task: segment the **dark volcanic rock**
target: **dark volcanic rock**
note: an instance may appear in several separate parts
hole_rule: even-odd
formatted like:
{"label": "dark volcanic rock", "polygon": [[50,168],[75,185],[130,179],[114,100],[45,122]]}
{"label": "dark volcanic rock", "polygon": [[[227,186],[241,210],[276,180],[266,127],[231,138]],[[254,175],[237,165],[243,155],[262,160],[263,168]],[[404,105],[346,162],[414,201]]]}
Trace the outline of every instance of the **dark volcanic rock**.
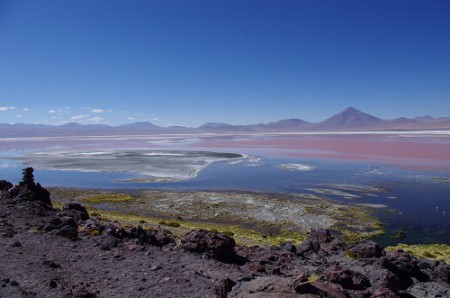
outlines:
{"label": "dark volcanic rock", "polygon": [[72,240],[76,240],[78,237],[78,226],[74,219],[71,217],[63,216],[61,217],[53,218],[49,224],[44,227],[45,232],[46,231],[50,231],[55,234],[61,236],[65,237]]}
{"label": "dark volcanic rock", "polygon": [[214,292],[217,297],[218,298],[226,298],[228,293],[229,293],[236,284],[236,282],[235,282],[229,278],[225,278],[227,279],[222,280],[219,285],[215,287]]}
{"label": "dark volcanic rock", "polygon": [[303,255],[309,252],[313,251],[313,247],[312,242],[308,239],[306,239],[306,240],[302,242],[296,250],[299,255]]}
{"label": "dark volcanic rock", "polygon": [[80,220],[85,220],[89,219],[89,215],[87,209],[83,206],[77,203],[69,203],[65,205],[64,204],[63,211],[64,211],[68,212],[76,218]]}
{"label": "dark volcanic rock", "polygon": [[324,277],[327,281],[341,285],[344,289],[359,290],[363,290],[370,287],[370,283],[368,279],[364,275],[360,273],[346,268],[336,267],[331,267],[324,273]]}
{"label": "dark volcanic rock", "polygon": [[376,270],[371,270],[367,273],[367,277],[368,277],[372,285],[377,288],[387,288],[391,290],[396,292],[396,291],[400,290],[399,284],[400,282],[399,278],[396,275],[390,271],[386,269],[374,269]]}
{"label": "dark volcanic rock", "polygon": [[370,288],[363,292],[363,297],[368,298],[399,298],[401,297],[394,292],[387,288]]}
{"label": "dark volcanic rock", "polygon": [[235,292],[233,289],[232,297],[247,298],[270,297],[288,298],[293,297],[298,297],[298,296],[293,289],[292,284],[292,280],[288,278],[276,277],[259,277],[255,279],[245,283]]}
{"label": "dark volcanic rock", "polygon": [[182,237],[181,242],[181,246],[186,250],[190,252],[201,253],[206,253],[207,256],[211,257],[220,261],[230,262],[234,260],[236,255],[234,250],[235,244],[234,239],[218,232],[208,231],[200,229],[196,229],[189,232]]}
{"label": "dark volcanic rock", "polygon": [[304,297],[323,297],[342,298],[346,298],[347,296],[344,291],[340,285],[328,283],[318,282],[310,282],[308,281],[294,285],[294,290],[298,293],[304,295],[310,295]]}
{"label": "dark volcanic rock", "polygon": [[450,283],[450,265],[448,265],[444,263],[439,263],[434,269],[431,276],[433,279],[440,280],[446,283]]}
{"label": "dark volcanic rock", "polygon": [[[39,201],[47,205],[48,205],[51,209],[52,205],[50,197],[50,192],[46,189],[42,187],[39,183],[35,184],[34,180],[28,181],[26,175],[32,175],[33,171],[33,168],[25,168],[24,171],[24,176],[23,181],[19,183],[17,187],[18,193],[16,193],[15,201]],[[32,173],[28,173],[29,170]]]}
{"label": "dark volcanic rock", "polygon": [[19,186],[10,190],[10,198],[14,199],[16,202],[37,201],[41,202],[46,205],[48,209],[52,209],[52,203],[50,199],[50,192],[44,188],[38,183],[35,187],[31,188],[24,186]]}
{"label": "dark volcanic rock", "polygon": [[154,240],[154,235],[153,235],[144,229],[140,226],[136,227],[133,227],[128,233],[130,238],[134,238],[137,239],[140,244],[144,244],[153,242]]}
{"label": "dark volcanic rock", "polygon": [[0,191],[7,191],[13,187],[13,184],[12,183],[5,180],[0,180]]}
{"label": "dark volcanic rock", "polygon": [[422,282],[416,284],[409,288],[408,288],[406,292],[414,297],[450,297],[450,289],[449,287],[445,287],[435,282]]}
{"label": "dark volcanic rock", "polygon": [[98,296],[90,291],[87,288],[83,283],[78,285],[72,286],[72,288],[70,293],[70,297],[77,298],[95,298]]}
{"label": "dark volcanic rock", "polygon": [[175,238],[172,233],[168,230],[164,229],[160,229],[158,230],[153,230],[153,233],[155,241],[156,242],[150,244],[161,247],[172,243],[175,243]]}
{"label": "dark volcanic rock", "polygon": [[262,273],[266,273],[266,268],[263,264],[259,263],[253,263],[251,264],[250,264],[249,268],[251,272],[252,273],[258,275]]}
{"label": "dark volcanic rock", "polygon": [[0,236],[5,237],[9,237],[7,238],[13,237],[16,233],[15,229],[14,231],[14,226],[9,222],[6,220],[0,220]]}
{"label": "dark volcanic rock", "polygon": [[21,247],[22,246],[21,242],[17,241],[16,241],[12,244],[10,245],[13,247]]}
{"label": "dark volcanic rock", "polygon": [[61,268],[61,266],[53,261],[49,260],[44,260],[42,263],[42,264],[47,266],[53,269],[60,268]]}
{"label": "dark volcanic rock", "polygon": [[383,263],[385,267],[395,273],[403,274],[407,274],[407,275],[412,277],[416,275],[419,270],[416,259],[409,254],[403,251],[396,251],[394,252],[389,252],[386,256]]}
{"label": "dark volcanic rock", "polygon": [[89,235],[93,236],[95,235],[99,235],[106,229],[105,225],[102,225],[99,219],[97,218],[90,218],[82,223],[81,224],[82,228],[82,232],[79,234],[85,235]]}
{"label": "dark volcanic rock", "polygon": [[295,253],[297,252],[297,248],[291,243],[282,243],[280,246],[281,251],[286,252]]}
{"label": "dark volcanic rock", "polygon": [[145,230],[140,225],[136,228],[132,228],[128,233],[130,238],[136,238],[140,244],[148,244],[161,247],[171,243],[175,243],[174,237],[170,231],[163,229],[158,230],[154,229]]}
{"label": "dark volcanic rock", "polygon": [[34,215],[45,216],[49,215],[53,209],[48,205],[40,201],[29,201],[31,202],[26,202],[26,208],[29,213]]}
{"label": "dark volcanic rock", "polygon": [[118,246],[119,242],[119,240],[117,237],[110,235],[109,235],[105,237],[100,241],[100,245],[101,249],[106,250],[110,250]]}
{"label": "dark volcanic rock", "polygon": [[414,284],[413,278],[419,281],[428,281],[429,277],[422,272],[418,266],[417,259],[413,257],[407,253],[401,250],[397,251],[390,251],[382,260],[382,266],[387,269],[394,273],[399,279],[399,283],[398,284],[400,289],[405,289],[409,287]]}
{"label": "dark volcanic rock", "polygon": [[335,239],[331,234],[330,230],[326,229],[312,229],[308,238],[310,240],[313,242],[318,242],[319,244],[328,243],[329,243]]}
{"label": "dark volcanic rock", "polygon": [[[23,169],[23,177],[21,182],[16,186],[12,187],[11,183],[4,180],[0,180],[0,190],[2,190],[2,199],[9,200],[16,203],[37,202],[42,203],[41,207],[49,210],[53,210],[49,191],[41,186],[38,182],[37,185],[34,181],[33,168],[30,167]],[[38,214],[37,212],[32,214]]]}
{"label": "dark volcanic rock", "polygon": [[348,253],[351,257],[358,258],[378,258],[385,255],[386,254],[383,248],[378,244],[372,241],[362,241],[357,243],[349,245],[347,249]]}
{"label": "dark volcanic rock", "polygon": [[52,207],[52,205],[50,197],[50,192],[46,189],[42,187],[38,182],[36,186],[33,190],[34,192],[33,200],[39,201],[49,206],[50,207]]}
{"label": "dark volcanic rock", "polygon": [[297,250],[297,254],[305,256],[312,253],[317,253],[322,256],[325,256],[333,254],[337,254],[345,249],[346,246],[344,242],[337,238],[332,235],[328,229],[312,229],[307,239],[301,243]]}
{"label": "dark volcanic rock", "polygon": [[113,222],[108,222],[103,229],[105,234],[114,236],[118,238],[119,239],[123,239],[129,237],[129,233],[123,229],[121,225],[119,223]]}

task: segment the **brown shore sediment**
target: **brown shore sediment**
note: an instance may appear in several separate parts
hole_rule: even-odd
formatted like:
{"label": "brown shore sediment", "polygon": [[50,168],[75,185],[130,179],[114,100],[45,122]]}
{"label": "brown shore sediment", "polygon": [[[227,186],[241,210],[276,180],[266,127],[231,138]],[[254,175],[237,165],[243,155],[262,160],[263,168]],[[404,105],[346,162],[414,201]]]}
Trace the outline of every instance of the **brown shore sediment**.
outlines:
{"label": "brown shore sediment", "polygon": [[[200,228],[207,228],[232,232],[239,243],[250,245],[277,244],[278,241],[289,239],[301,242],[312,228],[324,228],[333,229],[341,234],[346,240],[356,240],[384,234],[382,223],[372,213],[376,208],[346,204],[316,195],[308,194],[258,193],[243,191],[171,191],[145,190],[128,192],[124,191],[78,189],[74,188],[50,188],[53,201],[59,203],[78,202],[84,204],[93,212],[102,216],[127,221],[144,221],[149,224],[158,225],[169,223],[176,223],[177,227],[171,227],[184,233],[187,229]],[[117,200],[118,195],[128,198],[123,201]],[[104,200],[99,200],[100,195]]]}

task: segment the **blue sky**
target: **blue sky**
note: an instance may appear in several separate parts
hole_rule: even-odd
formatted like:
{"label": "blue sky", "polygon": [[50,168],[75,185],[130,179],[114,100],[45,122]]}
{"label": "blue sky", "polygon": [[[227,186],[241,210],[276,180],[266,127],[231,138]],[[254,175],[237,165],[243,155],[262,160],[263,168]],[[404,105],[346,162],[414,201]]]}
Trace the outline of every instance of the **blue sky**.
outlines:
{"label": "blue sky", "polygon": [[427,114],[437,117],[450,115],[450,1],[381,0],[329,1],[200,0],[128,1],[105,0],[53,1],[0,0],[0,122],[14,122],[59,124],[68,122],[116,124],[146,120],[162,126],[171,125],[197,126],[209,121],[244,124],[274,121],[289,118],[299,118],[310,121],[322,120],[350,105],[381,118],[410,117]]}

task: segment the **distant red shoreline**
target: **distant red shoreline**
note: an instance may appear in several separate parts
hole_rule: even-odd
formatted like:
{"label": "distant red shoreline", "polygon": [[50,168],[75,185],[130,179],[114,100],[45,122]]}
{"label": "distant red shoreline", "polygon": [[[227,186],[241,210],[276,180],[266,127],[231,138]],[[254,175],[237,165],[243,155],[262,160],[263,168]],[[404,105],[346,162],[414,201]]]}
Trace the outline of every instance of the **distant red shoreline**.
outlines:
{"label": "distant red shoreline", "polygon": [[396,136],[350,135],[296,135],[294,136],[262,136],[255,138],[233,138],[225,139],[221,138],[202,140],[192,146],[204,148],[241,148],[245,150],[268,151],[277,156],[296,157],[310,157],[315,158],[338,159],[396,164],[414,168],[443,170],[450,171],[450,138],[430,137],[414,137],[408,138]]}
{"label": "distant red shoreline", "polygon": [[240,153],[254,155],[262,155],[274,157],[338,159],[358,162],[395,164],[404,167],[409,168],[450,172],[450,134],[426,134],[422,132],[418,134],[397,134],[392,132],[387,134],[369,133],[357,133],[275,134],[193,134],[159,135],[83,136],[72,137],[16,138],[0,138],[0,151],[22,151],[81,150],[113,150],[117,149],[158,150],[205,150]]}

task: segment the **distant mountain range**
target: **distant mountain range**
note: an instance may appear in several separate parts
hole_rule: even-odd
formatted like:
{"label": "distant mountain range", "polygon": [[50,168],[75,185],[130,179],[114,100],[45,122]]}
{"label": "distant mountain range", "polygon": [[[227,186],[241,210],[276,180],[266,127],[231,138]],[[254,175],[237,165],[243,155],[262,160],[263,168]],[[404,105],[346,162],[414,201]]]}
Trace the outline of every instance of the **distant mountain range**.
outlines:
{"label": "distant mountain range", "polygon": [[351,106],[343,111],[323,121],[315,123],[308,122],[300,119],[290,119],[282,120],[265,124],[237,125],[233,125],[225,123],[213,122],[206,123],[196,128],[178,126],[166,127],[161,127],[148,122],[139,122],[114,126],[110,126],[102,124],[88,125],[84,125],[77,123],[69,123],[62,125],[22,124],[24,123],[12,124],[0,123],[0,137],[31,136],[51,136],[74,135],[104,135],[137,134],[178,133],[212,132],[217,133],[233,133],[240,132],[244,133],[259,132],[332,131],[389,131],[396,130],[400,131],[415,130],[450,130],[450,117],[434,118],[430,116],[421,116],[410,119],[405,117],[387,120],[381,119],[369,114],[359,111]]}

